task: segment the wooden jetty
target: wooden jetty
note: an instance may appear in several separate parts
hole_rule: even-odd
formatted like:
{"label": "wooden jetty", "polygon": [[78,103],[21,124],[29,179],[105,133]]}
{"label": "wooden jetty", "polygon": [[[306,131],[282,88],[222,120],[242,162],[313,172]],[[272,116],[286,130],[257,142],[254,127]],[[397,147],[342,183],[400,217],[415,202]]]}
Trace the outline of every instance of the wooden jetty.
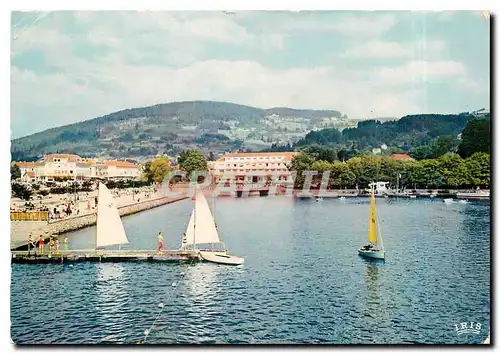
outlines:
{"label": "wooden jetty", "polygon": [[28,251],[11,251],[11,263],[36,264],[51,264],[81,262],[127,262],[131,261],[135,262],[139,261],[158,262],[166,262],[201,261],[198,251],[188,250],[164,250],[160,252],[156,250],[97,250],[89,249],[87,250],[77,250],[49,252],[47,251],[42,254],[36,253],[32,250],[28,253]]}

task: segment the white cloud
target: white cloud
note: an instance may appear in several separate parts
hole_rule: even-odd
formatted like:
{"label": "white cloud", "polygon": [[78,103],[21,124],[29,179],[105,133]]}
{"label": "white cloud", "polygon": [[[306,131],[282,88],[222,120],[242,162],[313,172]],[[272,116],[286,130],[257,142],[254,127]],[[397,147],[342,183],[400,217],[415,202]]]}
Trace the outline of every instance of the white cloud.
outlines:
{"label": "white cloud", "polygon": [[341,33],[347,35],[360,35],[364,36],[377,37],[389,31],[396,23],[396,19],[394,15],[385,14],[385,15],[364,17],[362,16],[351,16],[337,23],[332,24],[332,28]]}
{"label": "white cloud", "polygon": [[445,45],[443,41],[431,40],[422,40],[410,42],[401,42],[389,41],[373,40],[347,50],[342,57],[356,59],[376,59],[399,58],[412,58],[414,59],[424,57],[422,56],[440,58],[444,54]]}
{"label": "white cloud", "polygon": [[[11,74],[12,112],[13,127],[16,127],[38,115],[28,132],[33,132],[54,126],[92,118],[122,109],[180,100],[216,100],[247,104],[260,107],[286,106],[300,108],[337,109],[354,118],[368,118],[373,110],[378,116],[395,116],[426,111],[425,92],[427,82],[448,82],[470,90],[485,85],[481,82],[470,81],[465,65],[459,61],[443,60],[445,48],[444,43],[436,40],[428,41],[398,42],[382,41],[379,37],[394,27],[397,18],[390,14],[353,16],[347,15],[336,21],[318,21],[312,16],[306,16],[297,21],[296,14],[289,14],[268,27],[243,27],[241,18],[210,13],[200,19],[196,14],[141,12],[102,13],[76,12],[69,19],[60,13],[53,13],[38,22],[36,28],[26,30],[18,40],[12,43],[13,57],[31,49],[39,49],[56,74],[19,69],[14,61]],[[246,60],[207,60],[204,52],[215,43],[227,45],[232,50],[237,50],[239,44],[249,53],[260,53],[273,50],[285,60],[289,53],[279,51],[286,47],[286,40],[299,31],[326,31],[361,45],[354,46],[332,65],[307,68],[272,69],[258,62],[252,55]],[[404,64],[397,66],[380,66],[384,61],[377,61],[376,66],[366,65],[356,70],[350,69],[351,59],[397,59]],[[102,51],[83,55],[79,51],[86,46]],[[61,26],[70,22],[70,27]]]}
{"label": "white cloud", "polygon": [[[27,104],[37,107],[42,112],[46,110],[53,112],[55,122],[62,124],[94,117],[122,109],[173,101],[192,100],[218,100],[247,104],[259,107],[287,106],[300,108],[337,109],[355,118],[368,118],[372,109],[378,115],[394,116],[417,112],[421,109],[421,90],[407,83],[419,83],[422,78],[449,78],[463,74],[463,67],[460,63],[440,62],[430,63],[412,62],[396,68],[384,68],[370,75],[368,71],[354,81],[350,72],[340,71],[330,67],[320,67],[305,69],[272,70],[252,61],[229,61],[209,60],[178,69],[158,66],[132,66],[117,62],[95,68],[88,67],[87,71],[95,73],[83,80],[71,75],[50,75],[38,76],[30,72],[13,68],[12,75],[13,113],[18,112]],[[36,96],[23,96],[22,92],[37,92]],[[54,110],[56,106],[65,109]]]}
{"label": "white cloud", "polygon": [[457,78],[464,77],[467,72],[465,65],[460,62],[448,60],[443,60],[441,61],[411,61],[403,65],[395,67],[387,67],[375,70],[372,76],[374,80],[386,83],[392,86],[400,86],[406,84],[413,84],[424,83],[432,81],[449,80],[453,78]]}

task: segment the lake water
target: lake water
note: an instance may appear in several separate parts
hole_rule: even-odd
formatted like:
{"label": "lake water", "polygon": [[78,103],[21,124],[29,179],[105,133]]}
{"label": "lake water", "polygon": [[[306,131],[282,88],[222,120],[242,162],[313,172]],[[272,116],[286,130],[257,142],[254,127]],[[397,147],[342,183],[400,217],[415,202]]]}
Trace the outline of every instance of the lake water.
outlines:
{"label": "lake water", "polygon": [[[367,261],[357,255],[357,249],[367,241],[369,198],[320,201],[282,197],[252,197],[248,198],[218,198],[215,213],[221,236],[232,254],[245,257],[245,265],[234,267],[203,263],[192,265],[153,263],[79,263],[72,265],[12,265],[11,304],[11,337],[17,343],[136,343],[153,322],[159,310],[158,303],[164,303],[165,307],[147,339],[147,343],[397,343],[480,343],[488,334],[490,315],[490,202],[445,205],[441,200],[405,200],[377,199],[377,209],[387,252],[385,262]],[[191,213],[192,201],[187,200],[123,218],[130,243],[124,248],[155,249],[158,230],[163,232],[166,246],[177,249]],[[75,248],[92,247],[94,227],[71,233],[71,246]],[[480,334],[456,334],[455,324],[472,321],[481,323]]]}

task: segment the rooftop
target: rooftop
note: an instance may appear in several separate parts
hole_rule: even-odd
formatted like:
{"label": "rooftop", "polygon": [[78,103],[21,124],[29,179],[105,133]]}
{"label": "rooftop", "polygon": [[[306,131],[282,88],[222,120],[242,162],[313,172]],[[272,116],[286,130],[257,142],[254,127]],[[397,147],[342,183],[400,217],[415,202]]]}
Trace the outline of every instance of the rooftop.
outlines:
{"label": "rooftop", "polygon": [[125,167],[132,168],[138,168],[139,166],[133,163],[122,161],[104,161],[104,165],[107,166]]}
{"label": "rooftop", "polygon": [[298,153],[296,152],[257,152],[255,153],[252,152],[248,153],[228,153],[222,156],[219,160],[219,161],[223,161],[225,158],[230,157],[258,157],[277,156],[281,156],[286,158],[284,159],[290,160]]}
{"label": "rooftop", "polygon": [[66,159],[70,162],[75,162],[84,160],[80,157],[80,156],[72,154],[48,154],[50,155],[45,155],[42,159],[42,161],[47,162],[52,162],[56,159]]}

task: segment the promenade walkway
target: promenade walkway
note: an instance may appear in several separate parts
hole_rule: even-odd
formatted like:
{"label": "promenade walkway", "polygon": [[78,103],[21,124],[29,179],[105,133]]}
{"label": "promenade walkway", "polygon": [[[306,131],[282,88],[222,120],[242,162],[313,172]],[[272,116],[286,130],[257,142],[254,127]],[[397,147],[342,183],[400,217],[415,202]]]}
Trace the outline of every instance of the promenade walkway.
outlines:
{"label": "promenade walkway", "polygon": [[[40,235],[47,236],[45,232],[59,234],[72,231],[94,225],[96,221],[95,208],[92,202],[90,212],[87,207],[87,200],[83,200],[85,208],[78,213],[73,212],[71,216],[65,216],[60,219],[45,221],[11,221],[11,249],[15,249],[27,245],[28,236],[31,232],[34,240],[37,241]],[[181,194],[175,197],[164,197],[161,191],[154,193],[145,192],[137,194],[133,197],[132,194],[123,194],[115,198],[121,216],[128,215],[174,202],[187,198],[187,186],[178,186],[171,191]],[[89,198],[93,197],[92,193]]]}

